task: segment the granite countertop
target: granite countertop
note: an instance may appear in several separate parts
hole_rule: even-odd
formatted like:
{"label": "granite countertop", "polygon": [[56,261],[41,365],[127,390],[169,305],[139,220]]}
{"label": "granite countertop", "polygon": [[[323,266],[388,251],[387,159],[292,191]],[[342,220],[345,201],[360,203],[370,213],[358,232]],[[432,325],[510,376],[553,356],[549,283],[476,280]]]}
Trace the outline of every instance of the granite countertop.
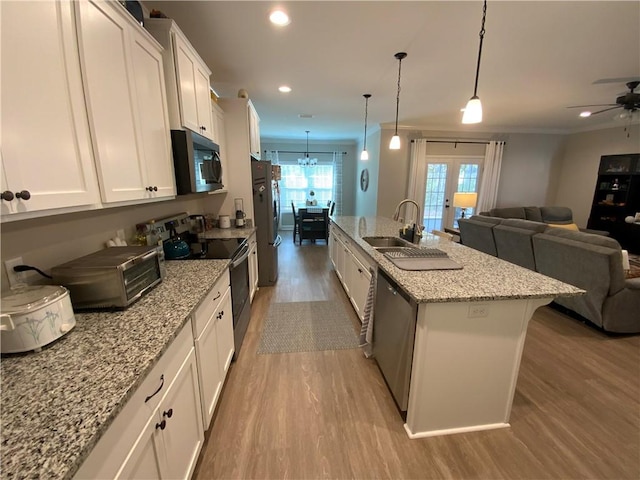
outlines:
{"label": "granite countertop", "polygon": [[247,226],[240,228],[226,228],[228,229],[215,228],[207,230],[203,233],[199,234],[199,239],[227,239],[244,238],[248,238],[258,229],[254,226]]}
{"label": "granite countertop", "polygon": [[339,216],[332,218],[332,223],[345,233],[418,303],[447,302],[482,301],[583,295],[584,291],[578,288],[476,250],[431,234],[424,234],[418,246],[423,247],[437,248],[447,253],[451,259],[463,266],[463,270],[419,271],[409,271],[400,269],[361,238],[368,236],[391,236],[398,237],[402,223],[383,217],[369,217]]}
{"label": "granite countertop", "polygon": [[4,356],[0,362],[1,384],[1,478],[71,478],[122,408],[186,323],[191,312],[228,267],[229,260],[167,261],[167,278],[125,311],[76,313],[76,326],[68,334],[37,352]]}

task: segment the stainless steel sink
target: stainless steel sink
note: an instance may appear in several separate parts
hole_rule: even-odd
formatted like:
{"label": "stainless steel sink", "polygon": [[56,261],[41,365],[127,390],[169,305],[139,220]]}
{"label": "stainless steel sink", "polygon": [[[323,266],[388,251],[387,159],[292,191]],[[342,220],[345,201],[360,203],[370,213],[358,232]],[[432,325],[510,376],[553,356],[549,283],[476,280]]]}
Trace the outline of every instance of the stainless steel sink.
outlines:
{"label": "stainless steel sink", "polygon": [[370,245],[375,248],[386,247],[408,247],[412,246],[409,242],[397,237],[363,237],[362,239]]}

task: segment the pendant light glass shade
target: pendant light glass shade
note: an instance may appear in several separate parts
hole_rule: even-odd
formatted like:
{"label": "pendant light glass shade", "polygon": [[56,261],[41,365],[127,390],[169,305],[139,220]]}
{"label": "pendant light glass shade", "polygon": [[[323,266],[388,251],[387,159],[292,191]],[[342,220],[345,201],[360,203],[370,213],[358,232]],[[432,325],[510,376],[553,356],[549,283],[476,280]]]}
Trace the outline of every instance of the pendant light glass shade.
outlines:
{"label": "pendant light glass shade", "polygon": [[487,4],[485,0],[484,0],[483,7],[483,12],[481,28],[479,35],[480,39],[475,80],[473,95],[467,104],[464,110],[462,121],[463,124],[473,124],[482,122],[482,106],[479,98],[477,92],[483,42],[485,31],[485,25]]}
{"label": "pendant light glass shade", "polygon": [[360,159],[365,161],[369,159],[369,156],[366,148],[367,130],[368,105],[368,100],[373,95],[369,94],[364,94],[363,96],[365,99],[365,109],[364,128],[363,149],[360,156]]}
{"label": "pendant light glass shade", "polygon": [[471,124],[478,123],[482,122],[482,106],[479,97],[475,96],[469,100],[464,110],[462,121],[463,124]]}
{"label": "pendant light glass shade", "polygon": [[401,63],[403,59],[407,57],[407,53],[403,52],[398,52],[393,56],[399,61],[398,74],[397,91],[396,106],[395,129],[395,133],[391,140],[389,145],[389,149],[396,150],[400,149],[400,139],[398,135],[398,123],[399,105],[400,91],[401,69]]}

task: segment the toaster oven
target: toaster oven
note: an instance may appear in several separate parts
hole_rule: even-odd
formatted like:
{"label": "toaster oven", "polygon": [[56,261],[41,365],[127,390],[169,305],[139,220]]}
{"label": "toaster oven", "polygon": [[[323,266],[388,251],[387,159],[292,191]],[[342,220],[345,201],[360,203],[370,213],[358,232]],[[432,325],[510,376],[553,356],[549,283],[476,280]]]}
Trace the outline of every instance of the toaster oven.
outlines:
{"label": "toaster oven", "polygon": [[162,281],[158,254],[155,246],[127,246],[125,247],[112,247],[84,256],[63,264],[53,267],[51,271],[54,283],[65,286],[69,290],[73,309],[126,308]]}

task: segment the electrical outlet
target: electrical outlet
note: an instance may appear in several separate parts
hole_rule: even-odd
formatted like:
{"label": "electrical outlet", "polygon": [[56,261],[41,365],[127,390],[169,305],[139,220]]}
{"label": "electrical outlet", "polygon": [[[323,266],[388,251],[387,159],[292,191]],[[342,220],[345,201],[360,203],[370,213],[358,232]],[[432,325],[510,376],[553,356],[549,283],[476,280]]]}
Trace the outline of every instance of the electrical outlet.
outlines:
{"label": "electrical outlet", "polygon": [[14,272],[13,267],[17,265],[21,265],[24,263],[22,257],[17,257],[12,259],[5,261],[5,266],[10,287],[14,287],[21,283],[26,283],[25,276],[25,272]]}
{"label": "electrical outlet", "polygon": [[487,317],[489,313],[489,306],[485,304],[473,304],[469,306],[468,317],[471,318],[480,318]]}

